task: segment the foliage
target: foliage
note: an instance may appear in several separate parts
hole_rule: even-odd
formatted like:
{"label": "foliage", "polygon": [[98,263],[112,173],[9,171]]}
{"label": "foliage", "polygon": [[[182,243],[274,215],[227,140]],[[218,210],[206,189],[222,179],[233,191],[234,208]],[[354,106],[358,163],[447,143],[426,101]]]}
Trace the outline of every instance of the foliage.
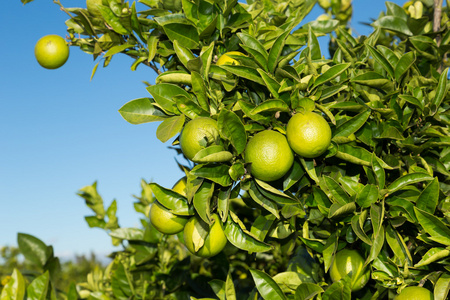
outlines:
{"label": "foliage", "polygon": [[[114,299],[189,299],[206,298],[233,299],[390,299],[405,286],[421,285],[434,292],[435,299],[447,299],[450,283],[450,187],[449,108],[447,54],[450,41],[447,6],[443,8],[437,27],[433,27],[433,1],[421,1],[422,6],[409,3],[402,7],[386,1],[386,12],[371,24],[375,31],[368,36],[354,37],[348,26],[350,1],[319,1],[329,18],[305,23],[304,18],[316,4],[315,0],[269,1],[236,1],[187,0],[175,1],[141,0],[139,4],[110,0],[99,6],[102,18],[93,17],[84,8],[63,8],[71,17],[66,23],[72,44],[98,59],[106,67],[118,53],[134,58],[131,70],[145,64],[158,73],[156,84],[147,86],[150,96],[132,100],[119,109],[123,118],[133,124],[160,122],[156,136],[163,142],[173,139],[173,148],[179,149],[178,136],[186,122],[197,117],[210,117],[217,120],[221,142],[196,156],[198,163],[182,167],[187,177],[186,197],[154,183],[142,183],[142,191],[134,208],[143,215],[141,228],[120,228],[115,214],[117,208],[114,201],[106,210],[94,183],[79,192],[96,215],[87,218],[89,226],[107,229],[115,245],[123,244],[124,250],[113,254],[115,260],[104,270],[93,270],[87,281],[70,290],[67,298]],[[264,182],[251,177],[243,156],[247,141],[257,133],[270,128],[284,134],[289,118],[297,111],[314,111],[324,115],[332,129],[332,143],[324,154],[314,159],[296,156],[293,166],[283,178],[274,182]],[[229,244],[220,254],[209,259],[201,259],[188,254],[179,237],[160,235],[151,227],[148,218],[149,205],[156,199],[177,215],[197,215],[210,225],[212,213],[219,213]],[[352,293],[350,275],[333,284],[328,273],[336,252],[344,248],[360,250],[372,275],[364,289]],[[233,56],[240,64],[216,66],[217,57],[229,51],[240,51],[247,56]],[[330,35],[330,58],[326,57],[318,42],[318,37]],[[32,258],[34,262],[44,264],[52,252],[42,247]],[[10,284],[3,288],[2,295],[23,295]],[[11,282],[22,283],[21,273],[14,271]]]}

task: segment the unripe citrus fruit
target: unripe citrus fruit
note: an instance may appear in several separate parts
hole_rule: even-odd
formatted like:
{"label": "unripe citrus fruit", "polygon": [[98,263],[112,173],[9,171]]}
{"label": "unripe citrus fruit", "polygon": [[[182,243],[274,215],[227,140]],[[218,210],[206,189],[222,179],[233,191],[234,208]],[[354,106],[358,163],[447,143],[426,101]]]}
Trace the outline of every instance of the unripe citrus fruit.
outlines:
{"label": "unripe citrus fruit", "polygon": [[151,206],[150,211],[150,220],[152,224],[159,232],[170,235],[175,234],[182,231],[189,219],[185,217],[179,216],[174,214],[167,209],[158,202],[154,201]]}
{"label": "unripe citrus fruit", "polygon": [[314,158],[324,153],[327,149],[331,142],[331,128],[323,117],[313,112],[306,112],[304,113],[298,113],[291,117],[287,125],[286,134],[289,145],[298,155],[308,158]]}
{"label": "unripe citrus fruit", "polygon": [[410,286],[412,287],[407,287],[402,290],[400,294],[395,297],[395,300],[432,300],[434,299],[434,295],[427,289],[422,287],[416,286]]}
{"label": "unripe citrus fruit", "polygon": [[294,160],[294,155],[284,135],[278,132],[270,130],[266,130],[258,133],[251,138],[246,147],[244,154],[246,163],[251,163],[250,169],[253,176],[258,179],[265,181],[274,181],[284,176],[288,172],[292,165]]}
{"label": "unripe citrus fruit", "polygon": [[351,272],[351,291],[357,291],[361,289],[366,285],[369,280],[370,276],[370,270],[364,267],[364,258],[355,250],[344,249],[336,253],[335,257],[330,269],[330,276],[333,282],[339,281],[343,277]]}
{"label": "unripe citrus fruit", "polygon": [[[207,224],[202,221],[198,216],[194,216],[189,220],[184,229],[183,235],[186,247],[193,254],[202,257],[211,257],[216,255],[221,252],[226,245],[227,244],[227,240],[218,215],[214,213],[213,217],[214,221],[213,225],[209,229]],[[196,252],[195,250],[194,239],[199,236],[198,230],[198,226],[202,226],[204,228],[209,231],[208,234],[204,240],[203,246]]]}
{"label": "unripe citrus fruit", "polygon": [[56,69],[64,65],[67,60],[69,56],[69,47],[65,40],[61,36],[55,35],[47,35],[38,40],[35,46],[35,51],[34,49],[35,56],[39,64],[43,67],[49,69]]}
{"label": "unripe citrus fruit", "polygon": [[[175,234],[182,231],[185,225],[189,219],[188,217],[179,216],[174,214],[164,207],[158,201],[154,201],[150,209],[150,220],[153,226],[160,232],[166,234]],[[172,190],[186,197],[185,189],[186,185],[186,177],[183,177],[174,184]]]}
{"label": "unripe citrus fruit", "polygon": [[229,55],[244,56],[245,56],[244,54],[238,51],[231,51],[226,53],[225,53],[217,60],[216,65],[239,65],[240,63],[235,59],[229,56]]}
{"label": "unripe citrus fruit", "polygon": [[191,161],[197,153],[208,146],[215,144],[219,144],[220,140],[218,127],[217,122],[213,119],[206,117],[199,117],[192,120],[187,123],[181,132],[179,141],[183,154]]}

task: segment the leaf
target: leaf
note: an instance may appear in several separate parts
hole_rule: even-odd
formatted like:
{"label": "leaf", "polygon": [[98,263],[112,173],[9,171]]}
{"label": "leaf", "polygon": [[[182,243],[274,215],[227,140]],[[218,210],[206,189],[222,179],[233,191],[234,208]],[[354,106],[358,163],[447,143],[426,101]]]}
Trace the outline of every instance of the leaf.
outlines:
{"label": "leaf", "polygon": [[417,268],[428,265],[436,261],[438,261],[449,256],[450,254],[450,250],[438,247],[436,247],[429,249],[422,257],[422,258],[418,263],[413,266]]}
{"label": "leaf", "polygon": [[15,267],[10,278],[10,280],[3,287],[1,291],[0,298],[2,300],[23,300],[25,296],[25,280],[22,274]]}
{"label": "leaf", "polygon": [[310,159],[300,158],[300,161],[303,167],[311,179],[315,181],[318,185],[319,184],[319,180],[320,181],[316,173],[316,171],[314,167],[314,160]]}
{"label": "leaf", "polygon": [[129,228],[119,228],[112,230],[109,234],[110,236],[121,240],[136,241],[142,241],[144,237],[144,233],[142,229],[140,229],[131,227]]}
{"label": "leaf", "polygon": [[356,206],[354,202],[350,202],[350,203],[343,204],[337,203],[333,203],[329,209],[328,218],[332,219],[333,218],[340,218],[344,216],[344,217],[355,212],[356,210]]}
{"label": "leaf", "polygon": [[204,222],[212,226],[212,221],[210,213],[211,199],[214,192],[214,183],[208,181],[204,181],[200,187],[195,194],[193,200],[194,207],[197,213]]}
{"label": "leaf", "polygon": [[224,231],[228,241],[236,247],[243,250],[250,252],[263,252],[271,250],[272,246],[261,241],[260,241],[249,232],[242,223],[237,216],[230,209]]}
{"label": "leaf", "polygon": [[173,213],[179,215],[185,216],[189,216],[194,214],[193,208],[189,206],[185,197],[170,189],[166,189],[155,183],[150,183],[149,185],[156,198],[160,204],[168,209]]}
{"label": "leaf", "polygon": [[322,300],[351,300],[351,279],[349,275],[348,275],[344,277],[339,281],[333,283],[327,288],[322,296]]}
{"label": "leaf", "polygon": [[322,176],[323,181],[322,181],[325,186],[325,191],[327,191],[327,194],[329,198],[333,199],[335,203],[340,203],[338,204],[344,205],[351,202],[351,200],[349,196],[341,186],[332,178],[328,176]]}
{"label": "leaf", "polygon": [[436,283],[434,289],[434,300],[446,300],[450,291],[450,274],[444,273],[439,277],[439,278]]}
{"label": "leaf", "polygon": [[347,137],[351,134],[354,133],[360,129],[367,121],[371,114],[371,110],[365,110],[337,127],[333,134],[333,138],[341,136],[343,137]]}
{"label": "leaf", "polygon": [[441,73],[438,85],[436,90],[436,94],[433,103],[435,107],[433,110],[434,113],[436,113],[441,104],[445,98],[447,94],[449,87],[447,83],[448,79],[448,74],[449,68],[447,68]]}
{"label": "leaf", "polygon": [[262,44],[256,39],[250,35],[246,33],[242,32],[238,33],[237,34],[237,35],[243,44],[251,49],[255,50],[264,57],[264,58],[267,62],[268,54],[266,50]]}
{"label": "leaf", "polygon": [[376,153],[372,153],[371,164],[371,166],[376,178],[376,180],[378,184],[379,189],[383,189],[385,185],[385,172],[381,164],[379,158],[374,154]]}
{"label": "leaf", "polygon": [[323,254],[325,272],[327,273],[333,261],[333,258],[338,248],[339,232],[340,231],[336,232],[333,232],[327,240],[322,252]]}
{"label": "leaf", "polygon": [[219,67],[235,75],[255,82],[259,84],[264,86],[265,84],[264,80],[261,77],[257,69],[245,66],[235,65],[222,65]]}
{"label": "leaf", "polygon": [[258,190],[265,196],[270,199],[271,199],[280,204],[297,204],[300,202],[295,199],[282,192],[265,182],[255,178],[255,182],[257,183]]}
{"label": "leaf", "polygon": [[385,16],[378,19],[370,25],[374,27],[380,27],[384,29],[391,30],[395,32],[409,36],[413,35],[413,34],[408,27],[406,20],[402,19],[401,17],[395,16]]}
{"label": "leaf", "polygon": [[290,28],[278,36],[269,52],[268,58],[268,62],[267,66],[270,73],[274,73],[275,70],[279,61],[280,56],[282,53],[286,40],[286,38],[290,32]]}
{"label": "leaf", "polygon": [[274,203],[268,198],[263,195],[259,190],[254,183],[252,181],[250,187],[248,191],[250,196],[253,200],[254,201],[263,208],[274,215],[277,219],[281,219],[279,214],[277,205]]}
{"label": "leaf", "polygon": [[301,284],[300,284],[296,290],[294,299],[297,300],[307,300],[312,299],[317,295],[324,292],[324,291],[319,285],[312,283],[305,282]]}
{"label": "leaf", "polygon": [[419,223],[423,228],[430,236],[430,239],[446,246],[450,246],[450,229],[437,217],[431,214],[416,207],[413,207]]}
{"label": "leaf", "polygon": [[394,253],[396,257],[400,262],[400,266],[412,265],[412,258],[408,248],[405,243],[403,238],[391,225],[387,225],[389,226],[386,226],[386,240],[388,244]]}
{"label": "leaf", "polygon": [[356,203],[360,206],[364,208],[368,208],[369,207],[378,200],[379,194],[379,190],[376,185],[370,184],[368,184],[364,186],[364,187],[357,195],[356,199]]}
{"label": "leaf", "polygon": [[341,63],[343,64],[338,64],[334,66],[333,66],[326,71],[324,73],[317,77],[312,88],[314,88],[318,86],[328,82],[332,80],[338,76],[351,66],[351,63]]}
{"label": "leaf", "polygon": [[426,173],[409,173],[411,174],[407,174],[400,177],[390,184],[387,188],[390,193],[392,193],[399,190],[408,185],[424,181],[429,181],[434,179],[433,177]]}
{"label": "leaf", "polygon": [[218,122],[218,126],[220,134],[224,138],[229,140],[238,153],[236,154],[241,154],[245,149],[247,142],[247,137],[244,125],[239,117],[235,113],[231,111],[226,109],[222,109],[219,114],[217,122]]}
{"label": "leaf", "polygon": [[195,57],[191,51],[186,47],[182,45],[181,46],[177,39],[173,42],[173,46],[176,54],[181,63],[188,69],[188,61],[194,59],[195,59]]}
{"label": "leaf", "polygon": [[353,230],[358,237],[365,243],[369,245],[372,245],[372,241],[367,235],[364,231],[360,223],[360,216],[356,215],[352,217],[351,224]]}
{"label": "leaf", "polygon": [[136,45],[130,44],[124,44],[120,45],[114,46],[107,51],[103,56],[105,58],[112,56],[118,53],[120,53],[129,48],[132,48]]}
{"label": "leaf", "polygon": [[174,102],[174,97],[179,95],[183,95],[189,98],[191,97],[185,90],[174,84],[168,83],[162,83],[153,85],[146,88],[148,92],[152,95],[155,101],[160,107],[162,109],[166,112],[170,114],[179,114],[179,113],[175,100]]}
{"label": "leaf", "polygon": [[256,269],[250,268],[250,272],[252,276],[256,286],[262,298],[266,300],[285,300],[287,299],[281,289],[278,285],[270,276],[263,272]]}
{"label": "leaf", "polygon": [[420,209],[429,213],[434,214],[436,208],[438,203],[439,197],[439,190],[440,190],[438,178],[437,177],[432,181],[428,184],[428,185],[422,192],[416,202],[416,206]]}
{"label": "leaf", "polygon": [[367,43],[365,45],[374,59],[378,62],[389,75],[393,80],[394,76],[394,66],[392,66],[388,59],[385,58],[384,55],[375,48]]}
{"label": "leaf", "polygon": [[235,288],[231,275],[231,271],[229,271],[226,278],[225,287],[226,299],[229,300],[236,300],[236,293]]}
{"label": "leaf", "polygon": [[375,259],[377,258],[381,251],[382,250],[385,239],[385,233],[384,226],[381,225],[379,228],[378,234],[374,234],[372,238],[373,240],[372,246],[371,246],[369,254],[365,262],[365,266],[366,266]]}
{"label": "leaf", "polygon": [[226,294],[225,285],[226,283],[222,280],[217,279],[213,279],[208,282],[208,283],[216,295],[219,299],[220,300],[226,300]]}
{"label": "leaf", "polygon": [[189,172],[193,175],[199,177],[208,179],[222,186],[229,186],[232,184],[232,180],[228,173],[230,167],[222,164],[218,165],[210,165],[198,164]]}
{"label": "leaf", "polygon": [[186,24],[176,23],[171,23],[163,26],[164,31],[171,41],[173,42],[176,40],[180,44],[189,49],[192,49],[197,47],[199,43],[199,36],[197,30],[194,26]]}
{"label": "leaf", "polygon": [[119,109],[119,112],[124,119],[128,122],[132,124],[140,124],[150,122],[160,121],[164,120],[167,116],[163,111],[156,107],[152,104],[149,98],[138,98],[130,101],[124,105]]}
{"label": "leaf", "polygon": [[202,149],[198,152],[196,154],[192,159],[192,161],[199,163],[215,163],[226,162],[230,161],[233,157],[233,154],[229,152],[224,150],[222,146],[218,145],[213,145]]}
{"label": "leaf", "polygon": [[21,253],[26,259],[35,264],[41,268],[45,267],[44,266],[53,254],[51,247],[48,247],[44,242],[37,238],[31,235],[23,233],[18,233],[17,238],[19,249]]}
{"label": "leaf", "polygon": [[308,47],[311,60],[318,60],[322,58],[321,50],[320,49],[320,45],[316,36],[311,27],[312,26],[308,26],[308,43],[307,47]]}
{"label": "leaf", "polygon": [[398,62],[396,68],[395,66],[394,76],[397,81],[401,80],[400,79],[407,70],[412,66],[416,59],[416,53],[411,51],[403,55]]}
{"label": "leaf", "polygon": [[182,130],[185,120],[185,116],[183,115],[178,115],[180,116],[176,116],[170,117],[164,120],[158,127],[156,133],[157,138],[162,142],[164,143],[166,142],[177,134]]}

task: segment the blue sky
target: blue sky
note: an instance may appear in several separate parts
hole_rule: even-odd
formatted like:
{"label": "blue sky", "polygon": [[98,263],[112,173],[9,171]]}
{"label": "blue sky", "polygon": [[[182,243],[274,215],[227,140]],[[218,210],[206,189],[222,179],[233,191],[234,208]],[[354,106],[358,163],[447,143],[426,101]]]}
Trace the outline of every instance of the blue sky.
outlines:
{"label": "blue sky", "polygon": [[[90,81],[91,72],[95,64],[92,57],[72,46],[69,61],[58,70],[46,70],[39,66],[34,57],[34,45],[40,37],[49,34],[66,35],[65,21],[68,17],[50,0],[38,0],[23,6],[19,0],[9,0],[4,2],[0,11],[0,27],[4,33],[0,50],[0,137],[0,246],[7,245],[15,246],[18,231],[34,235],[53,246],[57,256],[65,257],[75,254],[88,254],[92,251],[104,256],[114,250],[106,233],[99,229],[89,229],[83,217],[92,213],[75,193],[81,188],[98,180],[98,189],[107,206],[113,199],[117,199],[119,223],[122,227],[139,226],[139,215],[134,212],[132,195],[140,193],[140,180],[153,181],[169,188],[183,175],[176,163],[175,151],[168,148],[170,143],[164,144],[156,139],[156,129],[159,123],[132,125],[123,120],[117,110],[129,100],[149,96],[142,81],[154,82],[154,71],[142,66],[133,72],[130,68],[132,61],[126,57],[114,57],[109,67],[98,69],[94,79]],[[375,18],[385,9],[384,0],[355,0],[352,26],[358,34],[370,34],[371,28],[357,24]],[[66,6],[86,6],[83,0],[61,1]],[[314,19],[324,11],[317,7],[308,20]],[[405,1],[395,1],[399,5]]]}

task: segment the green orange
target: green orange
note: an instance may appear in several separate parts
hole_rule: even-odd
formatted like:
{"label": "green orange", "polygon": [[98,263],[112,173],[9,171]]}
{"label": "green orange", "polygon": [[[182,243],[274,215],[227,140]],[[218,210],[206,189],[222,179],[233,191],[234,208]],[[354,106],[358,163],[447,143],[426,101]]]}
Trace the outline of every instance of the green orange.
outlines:
{"label": "green orange", "polygon": [[330,268],[330,276],[333,282],[337,282],[343,277],[351,273],[351,287],[352,291],[357,291],[361,289],[366,285],[370,278],[370,270],[364,266],[365,261],[358,251],[348,249],[344,249],[336,253],[334,260]]}
{"label": "green orange", "polygon": [[[207,227],[209,226],[197,216],[192,217],[185,226],[183,235],[185,244],[188,250],[193,254],[205,258],[214,256],[221,252],[227,243],[227,239],[222,226],[221,221],[218,215],[214,213],[213,218],[214,221],[211,227]],[[200,226],[208,231],[208,235],[204,239],[203,245],[196,252],[194,241],[200,236],[199,231]]]}
{"label": "green orange", "polygon": [[434,295],[427,289],[422,287],[416,286],[411,286],[403,289],[400,294],[395,297],[395,300],[432,300],[434,299]]}
{"label": "green orange", "polygon": [[150,220],[152,224],[159,232],[170,235],[175,234],[182,231],[189,219],[188,218],[176,215],[171,212],[157,201],[154,201],[151,206],[150,211]]}
{"label": "green orange", "polygon": [[217,123],[214,119],[206,117],[197,117],[186,124],[181,132],[179,140],[182,152],[189,160],[193,160],[194,156],[201,150],[211,145],[215,144],[219,144],[220,140],[218,127]]}
{"label": "green orange", "polygon": [[45,68],[50,69],[56,69],[64,65],[67,60],[69,56],[69,47],[65,40],[61,36],[55,35],[47,35],[38,40],[35,46],[34,53],[37,60],[40,65]]}
{"label": "green orange", "polygon": [[307,112],[303,113],[298,113],[291,117],[287,124],[286,133],[287,139],[290,146],[294,151],[294,152],[303,157],[308,158],[314,158],[324,153],[331,143],[331,129],[326,120],[319,114],[312,112]]}
{"label": "green orange", "polygon": [[244,154],[245,162],[251,164],[250,167],[251,173],[254,177],[263,181],[273,181],[281,178],[288,172],[292,165],[294,160],[294,155],[287,141],[285,136],[278,132],[271,130],[264,130],[253,136],[247,144]]}

